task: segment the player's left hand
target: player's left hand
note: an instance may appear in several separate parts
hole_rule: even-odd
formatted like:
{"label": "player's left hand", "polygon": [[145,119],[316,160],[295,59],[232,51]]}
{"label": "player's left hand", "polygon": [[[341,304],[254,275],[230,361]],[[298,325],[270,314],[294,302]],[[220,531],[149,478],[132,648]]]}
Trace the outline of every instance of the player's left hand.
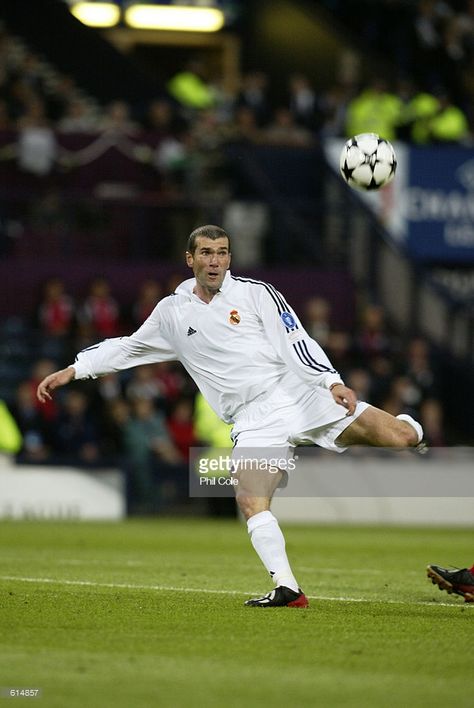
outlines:
{"label": "player's left hand", "polygon": [[341,383],[342,384],[337,384],[332,387],[331,392],[335,402],[345,407],[348,411],[348,415],[352,415],[355,410],[357,402],[357,398],[355,392]]}

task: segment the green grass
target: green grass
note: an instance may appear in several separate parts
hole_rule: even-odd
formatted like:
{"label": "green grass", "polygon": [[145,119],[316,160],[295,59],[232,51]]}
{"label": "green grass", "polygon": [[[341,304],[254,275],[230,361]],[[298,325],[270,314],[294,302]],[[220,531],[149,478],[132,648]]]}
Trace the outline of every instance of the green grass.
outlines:
{"label": "green grass", "polygon": [[423,575],[427,562],[462,565],[473,561],[473,530],[405,529],[370,527],[294,526],[285,529],[289,554],[297,575],[307,594],[313,597],[309,610],[244,608],[242,603],[249,593],[265,591],[271,587],[240,523],[231,521],[149,520],[114,524],[11,522],[0,523],[0,687],[40,687],[44,694],[38,699],[0,699],[0,705],[33,704],[44,708],[239,707],[261,707],[383,708],[455,705],[460,708],[474,706],[474,678],[472,648],[474,607],[433,587]]}

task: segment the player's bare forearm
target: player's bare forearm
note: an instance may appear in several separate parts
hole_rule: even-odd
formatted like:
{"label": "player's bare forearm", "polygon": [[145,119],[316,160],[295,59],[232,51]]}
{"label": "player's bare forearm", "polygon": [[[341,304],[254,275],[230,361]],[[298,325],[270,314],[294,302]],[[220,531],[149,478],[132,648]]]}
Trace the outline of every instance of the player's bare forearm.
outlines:
{"label": "player's bare forearm", "polygon": [[331,387],[331,393],[336,403],[337,403],[343,406],[348,410],[348,414],[351,415],[355,412],[357,402],[357,398],[355,393],[353,390],[341,383],[335,385]]}
{"label": "player's bare forearm", "polygon": [[75,371],[74,367],[70,366],[65,369],[60,370],[49,375],[42,380],[37,389],[37,397],[39,401],[43,403],[52,399],[52,391],[59,387],[67,384],[75,378]]}

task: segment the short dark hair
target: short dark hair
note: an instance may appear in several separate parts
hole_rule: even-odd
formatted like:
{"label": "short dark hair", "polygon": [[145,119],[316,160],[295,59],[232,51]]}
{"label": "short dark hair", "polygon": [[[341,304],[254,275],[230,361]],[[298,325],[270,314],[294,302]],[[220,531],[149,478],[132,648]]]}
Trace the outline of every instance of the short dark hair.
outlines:
{"label": "short dark hair", "polygon": [[215,225],[204,225],[193,230],[188,239],[187,251],[193,255],[195,251],[197,238],[202,237],[206,237],[215,240],[221,238],[228,238],[229,251],[230,253],[230,238],[227,232],[223,229]]}

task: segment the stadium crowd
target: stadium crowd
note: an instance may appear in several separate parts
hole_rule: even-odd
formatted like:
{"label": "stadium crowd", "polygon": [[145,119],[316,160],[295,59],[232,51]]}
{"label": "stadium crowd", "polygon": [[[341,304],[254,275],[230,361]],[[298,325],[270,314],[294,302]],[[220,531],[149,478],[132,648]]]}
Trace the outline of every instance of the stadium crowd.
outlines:
{"label": "stadium crowd", "polygon": [[[55,276],[45,283],[42,297],[27,332],[35,331],[36,337],[24,340],[33,342],[25,375],[7,403],[21,435],[17,445],[17,461],[24,464],[77,465],[92,469],[107,466],[119,466],[126,472],[130,510],[156,510],[169,499],[186,497],[189,447],[211,443],[204,432],[210,428],[209,411],[203,409],[194,384],[179,363],[163,363],[139,367],[120,374],[103,377],[97,382],[81,382],[57,393],[52,401],[40,405],[36,398],[37,384],[49,373],[72,362],[77,351],[104,338],[130,333],[148,316],[158,300],[169,292],[167,285],[151,280],[144,281],[136,300],[127,308],[121,308],[105,278],[95,278],[82,302],[75,302],[61,279]],[[307,330],[326,350],[333,364],[361,399],[383,408],[394,415],[410,413],[423,423],[428,443],[435,446],[447,444],[443,422],[441,393],[437,386],[437,361],[427,342],[419,337],[403,342],[390,330],[384,311],[378,305],[367,305],[361,311],[352,331],[342,331],[333,325],[330,302],[316,295],[308,300],[301,315]],[[220,445],[229,444],[228,431],[220,432]]]}
{"label": "stadium crowd", "polygon": [[[387,38],[394,44],[392,58],[399,71],[388,81],[389,73],[382,69],[383,77],[375,73],[371,80],[364,79],[356,60],[350,70],[343,56],[335,85],[316,89],[310,76],[289,72],[282,82],[287,89],[276,91],[265,71],[253,70],[243,74],[239,87],[232,96],[223,90],[220,76],[208,77],[208,68],[201,59],[193,58],[175,75],[171,77],[159,96],[145,104],[131,105],[119,96],[108,105],[102,106],[81,91],[71,76],[58,73],[14,36],[0,27],[0,131],[23,131],[34,128],[50,129],[66,133],[88,133],[117,131],[131,136],[152,130],[164,138],[155,159],[158,167],[164,169],[190,159],[194,151],[208,152],[228,142],[242,141],[251,143],[307,146],[328,135],[345,136],[373,128],[388,139],[401,138],[418,144],[465,141],[470,139],[474,125],[474,86],[471,79],[474,62],[474,6],[467,1],[463,12],[454,13],[442,2],[421,0],[413,17],[413,35],[406,40],[406,26],[400,20],[411,3],[395,2],[371,3],[366,15],[359,9],[352,21],[364,18],[363,31],[374,48]],[[388,33],[383,22],[394,8],[398,21]],[[404,44],[396,39],[403,30]],[[403,45],[406,57],[399,56]],[[381,14],[373,8],[383,6]]]}
{"label": "stadium crowd", "polygon": [[[357,72],[343,76],[335,85],[317,91],[308,75],[288,74],[286,99],[275,105],[273,88],[266,72],[255,69],[244,74],[238,92],[230,96],[206,78],[204,65],[194,60],[168,82],[167,91],[144,106],[131,106],[120,97],[104,108],[82,93],[71,77],[51,72],[42,60],[4,30],[0,30],[0,134],[35,135],[33,157],[21,164],[22,170],[34,169],[41,179],[58,159],[56,134],[117,134],[135,138],[152,132],[160,136],[151,158],[167,189],[179,189],[184,182],[202,183],[202,175],[221,167],[221,148],[230,143],[309,147],[328,136],[344,136],[372,130],[390,139],[400,138],[418,144],[470,142],[473,131],[474,2],[467,2],[454,14],[444,3],[425,0],[416,4],[416,23],[410,51],[402,57],[397,31],[385,34],[374,8],[377,3],[364,2],[375,21],[363,24],[366,32],[372,31],[376,48],[387,35],[399,55],[400,77],[391,84],[379,76],[364,84]],[[74,464],[93,468],[118,465],[126,471],[130,509],[140,511],[158,509],[167,497],[183,495],[187,486],[187,450],[196,443],[207,443],[199,417],[200,405],[194,385],[179,364],[157,364],[102,378],[97,384],[82,383],[56,395],[52,402],[40,406],[35,397],[36,384],[50,372],[73,361],[76,352],[104,338],[130,333],[147,317],[159,299],[173,291],[173,285],[154,281],[145,281],[135,302],[121,307],[105,278],[95,278],[82,301],[75,301],[61,278],[51,278],[44,286],[42,298],[30,322],[22,323],[28,369],[7,404],[20,433],[17,460],[26,464]],[[349,386],[363,399],[394,414],[409,413],[422,422],[430,445],[453,443],[445,434],[442,394],[437,385],[437,360],[426,341],[418,337],[403,342],[390,328],[383,310],[375,304],[363,307],[352,331],[341,331],[333,325],[330,303],[315,294],[300,314],[310,334],[321,344]],[[388,7],[413,12],[413,3],[393,2],[378,3]],[[0,149],[0,161],[16,159],[8,141]],[[334,10],[353,4],[332,2]]]}

